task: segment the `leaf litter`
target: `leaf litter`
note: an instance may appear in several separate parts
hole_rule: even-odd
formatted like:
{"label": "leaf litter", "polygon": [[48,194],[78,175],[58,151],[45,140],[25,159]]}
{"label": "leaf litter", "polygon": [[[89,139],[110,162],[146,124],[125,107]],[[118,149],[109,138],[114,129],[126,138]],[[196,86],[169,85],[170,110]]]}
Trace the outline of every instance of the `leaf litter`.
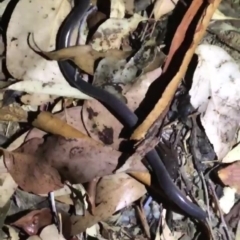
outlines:
{"label": "leaf litter", "polygon": [[[239,51],[239,1],[215,0],[207,3],[200,0],[188,1],[157,0],[153,3],[147,0],[135,1],[91,1],[92,7],[72,33],[69,47],[57,50],[55,45],[59,29],[74,5],[68,0],[40,1],[23,0],[16,3],[5,0],[0,3],[1,14],[1,41],[1,58],[2,63],[1,82],[0,128],[2,136],[1,149],[0,185],[1,224],[0,239],[98,239],[239,239],[239,158],[239,102],[238,89],[240,56]],[[91,81],[96,87],[104,89],[126,104],[132,112],[136,112],[140,120],[137,127],[126,132],[125,128],[104,104],[70,86],[59,69],[58,61],[72,61],[85,81]],[[174,184],[193,202],[197,203],[208,216],[205,224],[187,215],[172,203],[173,199],[167,198],[155,179],[156,169],[150,169],[144,156],[155,147]]]}

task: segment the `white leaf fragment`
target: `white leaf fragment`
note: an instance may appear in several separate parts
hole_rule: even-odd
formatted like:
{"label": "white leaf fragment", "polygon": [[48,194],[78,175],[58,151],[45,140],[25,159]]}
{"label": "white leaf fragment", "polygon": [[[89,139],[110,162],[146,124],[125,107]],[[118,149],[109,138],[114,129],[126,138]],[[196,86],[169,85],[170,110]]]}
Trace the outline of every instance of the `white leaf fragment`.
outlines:
{"label": "white leaf fragment", "polygon": [[18,82],[9,86],[8,89],[19,91],[22,91],[28,93],[32,93],[36,94],[36,93],[53,95],[58,96],[75,98],[82,99],[92,99],[89,96],[81,92],[77,89],[72,87],[69,85],[65,83],[51,82],[47,83],[43,83],[39,81],[26,80],[24,81]]}
{"label": "white leaf fragment", "polygon": [[219,47],[214,45],[202,44],[196,49],[196,53],[198,56],[198,65],[194,74],[192,87],[189,92],[190,96],[190,101],[194,108],[198,110],[201,114],[201,122],[209,139],[212,144],[217,155],[218,159],[222,160],[236,142],[236,134],[239,127],[240,109],[240,72],[238,64],[234,60],[226,51]]}
{"label": "white leaf fragment", "polygon": [[236,189],[228,187],[225,187],[223,190],[223,196],[220,198],[219,203],[220,207],[225,214],[228,214],[231,209],[233,206],[235,202],[235,199]]}
{"label": "white leaf fragment", "polygon": [[229,152],[228,153],[223,159],[222,162],[225,163],[231,163],[237,161],[239,161],[240,159],[240,145],[238,142],[237,146],[236,146]]}

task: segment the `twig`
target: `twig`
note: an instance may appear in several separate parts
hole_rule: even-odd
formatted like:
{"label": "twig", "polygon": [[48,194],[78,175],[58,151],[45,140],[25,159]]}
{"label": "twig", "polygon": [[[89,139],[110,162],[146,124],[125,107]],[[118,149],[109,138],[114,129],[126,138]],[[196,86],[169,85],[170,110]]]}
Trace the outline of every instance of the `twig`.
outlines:
{"label": "twig", "polygon": [[214,240],[216,239],[212,228],[212,221],[211,217],[210,212],[209,197],[208,192],[206,181],[203,175],[202,171],[200,171],[199,174],[201,180],[203,184],[203,188],[205,196],[205,197],[207,208],[208,219],[207,222],[209,229],[210,232],[212,237]]}
{"label": "twig", "polygon": [[140,207],[138,206],[136,206],[136,210],[137,212],[143,227],[145,233],[148,239],[151,239],[150,230],[149,226],[146,219],[146,215],[144,213],[142,209],[143,209],[142,204],[142,199],[140,202]]}
{"label": "twig", "polygon": [[232,240],[231,239],[228,228],[224,219],[223,214],[221,210],[217,196],[212,183],[210,179],[207,180],[209,186],[211,190],[216,204],[218,209],[222,225],[225,231],[226,235],[228,239],[228,240]]}
{"label": "twig", "polygon": [[203,184],[203,188],[205,195],[207,208],[208,218],[211,225],[212,226],[211,218],[210,213],[209,200],[208,191],[205,179],[202,172],[200,170],[199,174]]}

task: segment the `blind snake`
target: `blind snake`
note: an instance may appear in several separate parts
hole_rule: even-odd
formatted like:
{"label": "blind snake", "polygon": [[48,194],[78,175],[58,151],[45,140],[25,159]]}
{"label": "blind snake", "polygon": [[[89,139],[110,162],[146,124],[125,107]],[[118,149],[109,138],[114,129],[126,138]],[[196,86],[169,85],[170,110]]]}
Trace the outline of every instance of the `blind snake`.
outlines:
{"label": "blind snake", "polygon": [[[135,127],[138,121],[138,117],[120,100],[110,93],[98,87],[92,85],[84,81],[79,75],[76,78],[75,71],[76,67],[73,66],[70,62],[66,60],[67,61],[58,61],[59,67],[63,75],[70,85],[78,89],[82,92],[92,97],[100,102],[109,109],[109,110],[123,125],[131,130]],[[184,212],[190,216],[203,222],[206,219],[207,215],[201,208],[189,201],[186,197],[178,188],[174,183],[171,178],[160,158],[155,149],[154,149],[149,152],[145,156],[148,162],[156,176],[159,184],[161,188],[167,197],[174,203]],[[70,38],[72,32],[75,26],[82,20],[90,5],[90,0],[77,0],[75,6],[65,20],[60,28],[57,39],[57,49],[65,48],[69,46]]]}

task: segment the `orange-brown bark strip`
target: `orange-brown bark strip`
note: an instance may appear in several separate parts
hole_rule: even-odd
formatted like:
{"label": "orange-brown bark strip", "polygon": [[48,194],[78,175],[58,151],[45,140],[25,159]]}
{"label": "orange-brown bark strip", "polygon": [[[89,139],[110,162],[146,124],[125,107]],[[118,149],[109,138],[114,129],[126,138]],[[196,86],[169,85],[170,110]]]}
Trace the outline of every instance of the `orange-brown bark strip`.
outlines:
{"label": "orange-brown bark strip", "polygon": [[[211,19],[214,12],[217,8],[221,0],[215,0],[207,6],[200,19],[196,28],[193,40],[191,46],[186,53],[184,57],[181,65],[178,71],[173,78],[166,88],[162,96],[157,103],[153,109],[141,125],[137,128],[135,130],[130,139],[139,140],[144,138],[149,129],[156,121],[161,114],[162,119],[166,114],[162,114],[171,102],[178,86],[187,69],[188,65],[190,62],[197,46],[204,35],[207,27]],[[182,21],[180,25],[182,25],[184,21]],[[194,2],[193,4],[196,6]],[[174,44],[176,43],[171,43]]]}
{"label": "orange-brown bark strip", "polygon": [[187,11],[183,18],[181,23],[178,27],[176,32],[173,38],[172,43],[170,47],[170,50],[168,55],[163,69],[163,74],[167,70],[170,63],[174,55],[177,50],[181,45],[183,42],[188,28],[194,17],[198,11],[203,2],[203,0],[194,0]]}

